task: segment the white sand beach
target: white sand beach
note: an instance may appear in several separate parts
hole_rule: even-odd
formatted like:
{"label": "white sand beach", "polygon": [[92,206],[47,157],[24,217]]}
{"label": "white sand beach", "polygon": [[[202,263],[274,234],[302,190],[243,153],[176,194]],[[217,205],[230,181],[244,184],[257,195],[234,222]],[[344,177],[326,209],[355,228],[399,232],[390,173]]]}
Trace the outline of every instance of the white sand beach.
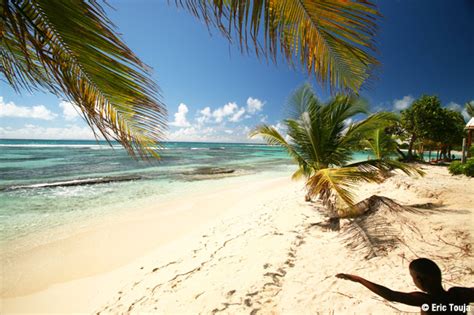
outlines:
{"label": "white sand beach", "polygon": [[413,258],[426,257],[435,261],[442,269],[445,288],[456,285],[474,286],[474,254],[472,249],[474,225],[474,178],[450,175],[445,167],[421,166],[426,172],[425,178],[410,178],[399,173],[380,185],[363,183],[358,190],[358,200],[374,195],[385,196],[403,205],[430,204],[415,211],[392,212],[384,210],[373,214],[375,219],[380,219],[396,238],[396,242],[383,244],[376,248],[374,258],[366,259],[370,249],[361,245],[357,248],[347,246],[349,220],[341,220],[341,232],[327,231],[315,224],[324,221],[324,210],[319,202],[304,202],[303,182],[292,182],[289,177],[250,181],[230,184],[205,192],[199,192],[100,221],[83,228],[74,229],[67,235],[33,247],[22,247],[17,243],[14,250],[6,247],[2,252],[2,290],[1,313],[96,313],[217,314],[314,314],[318,312],[340,314],[386,314],[404,312],[418,312],[417,308],[385,301],[358,284],[335,278],[335,274],[342,272],[356,274],[395,290],[417,291],[408,272],[408,264]]}

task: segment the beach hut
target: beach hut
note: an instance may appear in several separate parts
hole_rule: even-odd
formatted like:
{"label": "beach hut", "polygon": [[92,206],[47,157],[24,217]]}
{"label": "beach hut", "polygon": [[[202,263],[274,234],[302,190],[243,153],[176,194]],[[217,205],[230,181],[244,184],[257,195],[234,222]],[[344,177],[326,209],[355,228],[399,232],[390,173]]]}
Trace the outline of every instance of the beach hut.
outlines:
{"label": "beach hut", "polygon": [[464,151],[467,147],[467,153],[469,157],[470,155],[470,150],[469,150],[472,144],[473,139],[474,135],[474,117],[471,117],[471,118],[468,123],[467,123],[465,128],[467,131],[467,141],[465,146],[463,146],[463,157],[462,159],[464,163]]}
{"label": "beach hut", "polygon": [[472,144],[473,137],[474,131],[474,117],[472,117],[466,125],[465,129],[466,129],[468,134],[467,143],[467,148],[471,148],[470,147]]}

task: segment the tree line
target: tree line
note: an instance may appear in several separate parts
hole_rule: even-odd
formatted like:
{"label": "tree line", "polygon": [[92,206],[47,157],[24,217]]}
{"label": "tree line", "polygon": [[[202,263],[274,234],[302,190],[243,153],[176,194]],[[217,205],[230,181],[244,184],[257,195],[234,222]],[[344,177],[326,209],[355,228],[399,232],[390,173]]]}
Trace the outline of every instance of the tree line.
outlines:
{"label": "tree line", "polygon": [[[400,152],[404,160],[411,161],[424,158],[424,152],[428,151],[428,156],[431,160],[431,151],[436,149],[436,159],[452,159],[451,151],[455,148],[459,148],[462,144],[462,140],[465,135],[465,121],[463,115],[458,111],[443,107],[439,98],[435,96],[424,95],[413,102],[411,106],[401,112],[400,127],[398,134],[401,140],[408,142],[408,150],[406,154]],[[466,104],[466,109],[469,114],[469,106],[472,102]]]}

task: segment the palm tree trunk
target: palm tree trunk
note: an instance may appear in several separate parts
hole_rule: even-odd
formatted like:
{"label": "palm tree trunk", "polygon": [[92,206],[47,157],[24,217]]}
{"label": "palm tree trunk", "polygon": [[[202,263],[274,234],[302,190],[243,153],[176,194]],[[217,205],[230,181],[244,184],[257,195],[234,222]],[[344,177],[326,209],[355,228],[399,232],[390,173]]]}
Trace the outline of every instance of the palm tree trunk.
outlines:
{"label": "palm tree trunk", "polygon": [[396,149],[398,153],[402,158],[403,160],[407,160],[407,156],[403,153],[403,150],[402,152],[398,146]]}
{"label": "palm tree trunk", "polygon": [[414,143],[416,139],[416,135],[413,134],[410,140],[409,144],[407,160],[409,160],[409,161],[413,159],[413,156],[412,152]]}

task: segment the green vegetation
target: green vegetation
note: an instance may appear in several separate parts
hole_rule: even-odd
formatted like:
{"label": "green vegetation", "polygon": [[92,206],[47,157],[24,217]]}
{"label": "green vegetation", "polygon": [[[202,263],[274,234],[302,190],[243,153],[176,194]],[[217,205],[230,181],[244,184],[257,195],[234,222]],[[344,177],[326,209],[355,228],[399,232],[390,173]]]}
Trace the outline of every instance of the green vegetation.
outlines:
{"label": "green vegetation", "polygon": [[[306,177],[306,187],[310,196],[318,196],[334,215],[350,210],[354,205],[354,197],[350,190],[359,182],[377,182],[382,181],[387,172],[395,168],[400,169],[409,175],[423,173],[415,168],[389,158],[395,149],[392,138],[384,132],[384,128],[394,123],[398,119],[394,113],[382,112],[370,115],[364,119],[357,122],[350,122],[353,117],[360,114],[368,115],[367,104],[357,97],[352,95],[339,95],[331,99],[325,104],[320,102],[309,85],[304,85],[293,94],[289,101],[289,107],[293,109],[291,117],[285,120],[284,124],[287,128],[288,140],[273,127],[266,125],[259,126],[251,132],[251,136],[261,135],[267,143],[283,147],[299,166],[293,175],[294,179]],[[376,158],[372,160],[349,164],[353,152],[367,146],[372,150]]]}
{"label": "green vegetation", "polygon": [[454,175],[458,175],[463,174],[467,176],[474,177],[474,158],[471,158],[467,160],[465,164],[463,164],[459,161],[453,161],[448,168],[450,173]]}
{"label": "green vegetation", "polygon": [[406,159],[410,161],[415,159],[414,148],[416,145],[421,155],[427,147],[429,150],[436,149],[440,151],[440,158],[450,159],[452,147],[461,145],[464,132],[465,121],[460,113],[446,108],[441,108],[441,103],[438,97],[424,95],[418,99],[407,109],[401,112],[401,125],[405,137],[408,141],[409,145]]}
{"label": "green vegetation", "polygon": [[[99,3],[94,1],[2,0],[0,6],[1,23],[0,66],[3,79],[18,91],[40,89],[49,91],[76,104],[93,130],[108,140],[117,140],[133,155],[147,156],[151,154],[157,157],[155,145],[162,139],[167,117],[165,106],[159,101],[158,88],[151,79],[150,70],[119,38],[112,23]],[[319,82],[328,84],[332,88],[357,92],[370,75],[371,70],[378,63],[374,56],[374,38],[379,14],[372,3],[364,0],[350,1],[307,0],[299,1],[264,1],[183,0],[176,3],[213,27],[217,28],[231,41],[235,36],[243,51],[247,51],[250,44],[254,46],[257,55],[263,55],[275,60],[277,53],[281,53],[292,65],[296,56],[308,72],[314,74]]]}
{"label": "green vegetation", "polygon": [[469,116],[470,114],[470,117],[474,117],[474,100],[469,101],[471,102],[466,102],[465,107],[465,108],[467,112]]}

